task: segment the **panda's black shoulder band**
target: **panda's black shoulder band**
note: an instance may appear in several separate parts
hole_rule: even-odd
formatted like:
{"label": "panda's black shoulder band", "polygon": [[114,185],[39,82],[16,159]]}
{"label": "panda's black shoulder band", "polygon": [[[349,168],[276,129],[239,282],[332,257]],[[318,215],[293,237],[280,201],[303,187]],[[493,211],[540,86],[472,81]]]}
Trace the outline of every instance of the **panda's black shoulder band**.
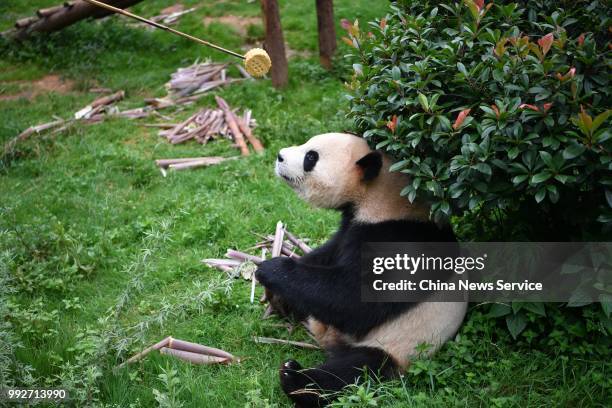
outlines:
{"label": "panda's black shoulder band", "polygon": [[357,161],[356,164],[363,169],[363,174],[362,181],[369,181],[377,177],[381,169],[383,163],[382,154],[377,151],[369,153]]}

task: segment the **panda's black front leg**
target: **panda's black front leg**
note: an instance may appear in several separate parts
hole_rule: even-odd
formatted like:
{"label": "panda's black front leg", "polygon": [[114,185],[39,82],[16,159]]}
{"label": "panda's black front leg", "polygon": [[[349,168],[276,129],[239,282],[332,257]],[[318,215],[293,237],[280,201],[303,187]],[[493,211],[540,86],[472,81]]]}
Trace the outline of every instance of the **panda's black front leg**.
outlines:
{"label": "panda's black front leg", "polygon": [[288,257],[278,257],[261,263],[256,273],[257,280],[270,291],[284,300],[292,310],[303,316],[312,316],[318,319],[332,324],[335,319],[344,320],[347,313],[351,315],[359,315],[359,308],[366,305],[360,303],[359,280],[358,275],[351,278],[347,277],[344,269],[333,266],[308,265]]}

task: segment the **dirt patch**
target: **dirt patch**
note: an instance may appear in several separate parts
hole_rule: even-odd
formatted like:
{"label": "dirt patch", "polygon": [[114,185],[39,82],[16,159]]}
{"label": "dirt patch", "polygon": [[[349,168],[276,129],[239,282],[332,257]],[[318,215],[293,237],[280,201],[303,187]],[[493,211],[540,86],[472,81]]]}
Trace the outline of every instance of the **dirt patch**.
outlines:
{"label": "dirt patch", "polygon": [[247,35],[248,26],[253,25],[261,25],[262,21],[260,17],[250,17],[231,15],[224,15],[226,16],[210,17],[211,16],[204,17],[203,21],[206,26],[212,23],[217,23],[230,26],[236,30],[243,37]]}
{"label": "dirt patch", "polygon": [[74,81],[61,79],[60,75],[48,75],[38,80],[32,81],[14,81],[0,82],[0,90],[3,84],[10,86],[17,86],[20,90],[19,92],[5,95],[0,94],[0,101],[14,100],[22,98],[32,99],[40,94],[54,92],[54,93],[65,94],[71,92],[74,88]]}

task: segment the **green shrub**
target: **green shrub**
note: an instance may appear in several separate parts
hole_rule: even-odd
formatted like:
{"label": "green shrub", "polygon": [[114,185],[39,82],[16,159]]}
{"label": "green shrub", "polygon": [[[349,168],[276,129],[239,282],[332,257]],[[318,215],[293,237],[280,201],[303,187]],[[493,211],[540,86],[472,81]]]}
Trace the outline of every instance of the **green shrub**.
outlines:
{"label": "green shrub", "polygon": [[386,150],[397,160],[392,169],[412,175],[412,183],[401,192],[411,201],[426,200],[432,203],[432,215],[436,220],[453,216],[463,217],[460,224],[468,239],[593,240],[605,238],[612,230],[612,139],[609,127],[610,105],[610,8],[607,1],[511,2],[468,0],[453,2],[421,2],[404,0],[393,3],[389,15],[364,29],[344,21],[349,36],[343,39],[356,50],[352,55],[354,74],[349,87],[350,115],[357,131],[377,148]]}

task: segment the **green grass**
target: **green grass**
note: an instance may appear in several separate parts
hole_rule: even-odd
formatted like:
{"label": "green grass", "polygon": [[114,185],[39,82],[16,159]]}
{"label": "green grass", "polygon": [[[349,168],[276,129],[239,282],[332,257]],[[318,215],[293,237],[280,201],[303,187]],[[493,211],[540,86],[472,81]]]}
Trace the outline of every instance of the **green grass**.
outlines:
{"label": "green grass", "polygon": [[[251,232],[270,233],[279,219],[293,231],[321,243],[334,231],[337,213],[309,208],[272,175],[275,156],[280,147],[303,142],[314,134],[345,129],[342,69],[330,75],[319,68],[315,58],[290,60],[290,86],[277,92],[267,80],[239,83],[218,92],[233,106],[251,108],[259,125],[256,132],[266,146],[266,153],[199,170],[173,173],[164,179],[154,165],[153,159],[197,155],[235,155],[237,151],[225,142],[171,146],[138,121],[110,120],[94,126],[80,126],[56,137],[34,136],[0,161],[0,314],[0,383],[45,386],[67,385],[83,392],[80,400],[121,407],[156,405],[154,388],[171,401],[194,407],[289,406],[277,382],[277,366],[290,356],[308,365],[322,360],[322,353],[253,343],[253,335],[305,340],[307,335],[301,330],[290,333],[276,326],[277,319],[261,321],[262,305],[249,303],[249,284],[243,281],[223,282],[223,274],[200,264],[201,258],[222,257],[227,248],[248,248],[258,240]],[[434,359],[416,361],[402,381],[352,390],[342,401],[343,406],[361,406],[375,400],[380,406],[604,406],[611,390],[609,359],[603,351],[610,342],[595,329],[559,316],[555,331],[567,323],[559,335],[537,331],[538,322],[531,323],[539,338],[512,340],[502,325],[482,314],[477,306],[456,341],[449,343]],[[13,81],[29,81],[53,72],[76,82],[75,90],[66,94],[42,94],[33,100],[0,101],[0,145],[31,125],[48,121],[54,114],[66,118],[97,96],[86,92],[93,85],[127,90],[122,107],[140,106],[144,97],[164,95],[163,85],[176,68],[207,57],[225,61],[226,57],[162,32],[152,32],[126,27],[126,20],[108,19],[97,24],[83,22],[65,30],[18,45],[0,43],[0,91],[10,95],[18,90]],[[190,366],[155,354],[118,374],[110,370],[120,359],[168,335],[225,349],[246,359],[232,366]],[[206,15],[259,15],[259,4],[243,1],[203,2],[187,0],[182,3],[201,9],[183,18],[178,28],[238,50],[244,42],[235,32],[215,23],[205,28],[201,22]],[[280,2],[287,43],[294,49],[316,51],[316,23],[313,2]],[[362,23],[386,13],[386,2],[336,0],[336,18],[359,18]],[[0,31],[9,27],[17,19],[58,1],[8,0],[0,4]],[[149,0],[133,9],[149,17],[171,2]],[[211,95],[183,112],[173,114],[177,120],[214,101]]]}

